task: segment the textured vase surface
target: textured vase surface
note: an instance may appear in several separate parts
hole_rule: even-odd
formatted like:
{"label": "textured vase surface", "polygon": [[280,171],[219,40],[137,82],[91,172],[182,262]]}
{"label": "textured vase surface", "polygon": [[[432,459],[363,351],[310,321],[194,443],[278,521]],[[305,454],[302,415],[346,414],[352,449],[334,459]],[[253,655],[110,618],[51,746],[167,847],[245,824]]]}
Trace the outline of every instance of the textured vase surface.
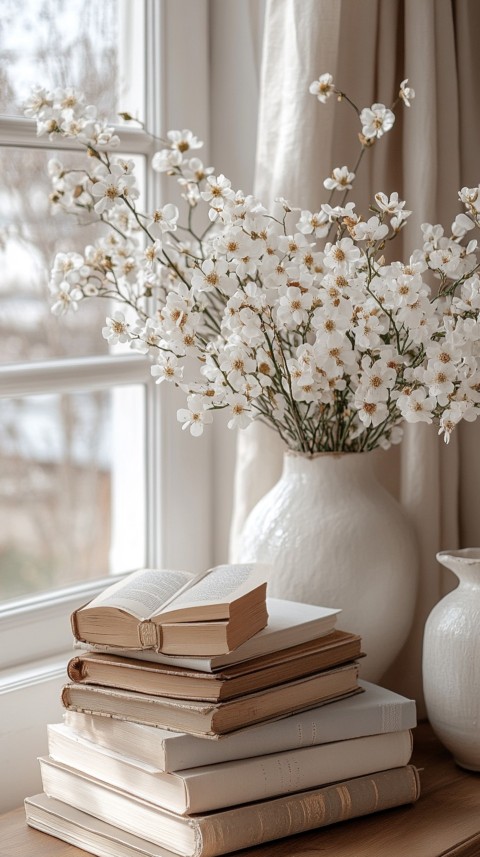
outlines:
{"label": "textured vase surface", "polygon": [[414,613],[418,568],[417,547],[412,527],[400,505],[375,477],[372,457],[382,451],[371,453],[323,453],[310,457],[290,452],[285,453],[283,472],[279,481],[250,513],[240,539],[235,560],[240,561],[266,561],[274,567],[267,591],[270,596],[342,609],[336,627],[361,635],[366,656],[361,662],[361,677],[377,682],[400,650],[408,635]]}
{"label": "textured vase surface", "polygon": [[435,733],[454,756],[456,762],[463,767],[480,772],[480,547],[456,551],[447,551],[437,554],[437,559],[460,579],[458,587],[443,598],[433,609],[426,622],[423,649],[423,683],[428,716]]}

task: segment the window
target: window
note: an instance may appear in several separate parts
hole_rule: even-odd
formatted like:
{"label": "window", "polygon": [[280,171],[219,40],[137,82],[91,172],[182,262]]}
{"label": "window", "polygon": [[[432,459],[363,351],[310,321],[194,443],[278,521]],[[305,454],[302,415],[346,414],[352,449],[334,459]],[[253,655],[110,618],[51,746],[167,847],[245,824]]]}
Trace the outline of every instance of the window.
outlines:
{"label": "window", "polygon": [[[144,118],[152,135],[189,124],[207,139],[208,18],[205,0],[190,6],[190,35],[185,35],[183,5],[163,0],[70,0],[3,0],[0,31],[0,160],[4,178],[0,222],[0,597],[0,721],[0,759],[3,767],[14,761],[19,774],[5,810],[40,785],[34,757],[45,750],[45,724],[61,718],[58,695],[71,642],[68,614],[105,585],[105,576],[147,563],[199,568],[211,565],[211,439],[191,440],[177,428],[175,412],[183,398],[173,389],[161,390],[150,380],[147,361],[131,353],[111,354],[100,332],[106,309],[94,304],[81,308],[70,324],[51,316],[47,299],[48,273],[55,251],[88,244],[88,231],[50,217],[47,201],[46,165],[51,157],[76,158],[73,146],[35,136],[34,123],[24,118],[21,104],[33,83],[81,88],[115,120],[121,107]],[[120,130],[124,153],[137,158],[145,175],[145,202],[149,209],[158,205],[163,195],[162,181],[149,170],[155,147],[149,134],[127,125]],[[179,43],[197,62],[167,77],[165,68],[174,67]]]}
{"label": "window", "polygon": [[[125,505],[118,474],[125,447],[137,421],[135,453],[138,478],[132,486],[138,511],[142,477],[145,466],[141,425],[143,414],[142,389],[137,389],[136,407],[126,407],[127,420],[118,419],[122,403],[132,399],[133,391],[115,387],[119,380],[108,376],[108,364],[103,359],[105,389],[94,389],[92,383],[99,368],[98,358],[108,355],[108,345],[101,335],[101,323],[106,308],[90,303],[75,317],[60,321],[49,312],[47,276],[56,252],[72,248],[80,252],[98,233],[98,226],[79,225],[72,219],[55,217],[50,211],[48,166],[52,158],[82,163],[82,154],[51,147],[45,138],[35,139],[32,123],[23,121],[23,105],[34,83],[44,80],[49,88],[76,86],[115,122],[123,96],[134,102],[132,112],[145,113],[145,75],[142,66],[132,68],[132,56],[143,53],[144,37],[138,25],[131,45],[126,49],[134,9],[132,1],[96,3],[92,0],[75,0],[67,5],[57,0],[18,3],[8,0],[4,4],[0,33],[3,85],[0,97],[1,122],[11,145],[0,148],[0,164],[5,180],[2,192],[2,274],[0,282],[0,367],[16,366],[18,383],[0,409],[0,600],[51,590],[145,563],[145,522],[132,512],[131,520],[135,522],[137,550],[121,550],[116,542],[123,532],[116,522]],[[151,141],[139,131],[135,140],[137,167],[146,167]],[[47,368],[53,359],[63,371],[67,392],[51,389]],[[22,364],[34,390],[42,386],[42,395],[21,395]],[[30,146],[20,137],[20,128],[30,137]],[[82,368],[81,384],[75,373]],[[136,4],[137,16],[144,5]],[[142,366],[137,377],[143,380]]]}

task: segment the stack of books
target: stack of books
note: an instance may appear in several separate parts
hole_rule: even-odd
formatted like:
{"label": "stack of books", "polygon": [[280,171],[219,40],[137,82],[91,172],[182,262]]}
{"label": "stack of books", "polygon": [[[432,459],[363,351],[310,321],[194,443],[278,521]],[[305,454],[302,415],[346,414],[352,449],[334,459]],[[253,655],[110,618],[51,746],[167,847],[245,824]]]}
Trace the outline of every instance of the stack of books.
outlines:
{"label": "stack of books", "polygon": [[[162,606],[153,603],[159,572],[139,571],[75,613],[71,620],[80,650],[68,665],[71,682],[63,689],[64,723],[48,726],[49,757],[40,759],[44,793],[25,800],[28,824],[98,855],[212,857],[325,825],[417,800],[419,792],[418,772],[409,764],[412,748],[411,729],[416,725],[415,702],[358,679],[361,638],[334,628],[339,611],[268,598],[268,625],[265,601],[265,569],[257,565],[218,568],[183,587],[178,595],[162,593]],[[144,620],[146,603],[153,608]]]}

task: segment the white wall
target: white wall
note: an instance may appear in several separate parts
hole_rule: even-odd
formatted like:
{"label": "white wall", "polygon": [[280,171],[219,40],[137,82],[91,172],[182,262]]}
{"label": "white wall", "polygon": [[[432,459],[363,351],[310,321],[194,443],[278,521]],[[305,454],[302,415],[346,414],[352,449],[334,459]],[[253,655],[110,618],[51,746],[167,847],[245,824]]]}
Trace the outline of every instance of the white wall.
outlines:
{"label": "white wall", "polygon": [[63,710],[60,697],[61,689],[65,681],[65,667],[67,660],[67,655],[48,665],[43,661],[36,680],[34,665],[23,673],[16,672],[14,679],[10,682],[3,675],[0,684],[0,705],[2,724],[0,731],[1,788],[0,797],[0,812],[4,812],[22,805],[25,797],[42,791],[39,765],[36,761],[36,756],[48,754],[46,723],[55,723],[61,720]]}

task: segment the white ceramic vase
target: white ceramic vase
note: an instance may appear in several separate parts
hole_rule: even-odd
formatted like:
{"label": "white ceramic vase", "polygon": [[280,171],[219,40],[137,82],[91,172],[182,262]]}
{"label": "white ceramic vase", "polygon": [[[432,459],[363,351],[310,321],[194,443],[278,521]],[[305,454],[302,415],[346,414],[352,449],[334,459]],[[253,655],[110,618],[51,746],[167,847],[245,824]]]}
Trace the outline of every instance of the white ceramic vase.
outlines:
{"label": "white ceramic vase", "polygon": [[457,588],[445,596],[432,610],[425,625],[423,652],[423,680],[425,699],[429,719],[437,736],[450,751],[459,765],[470,770],[480,771],[480,547],[437,553],[437,559],[457,576],[460,582]]}
{"label": "white ceramic vase", "polygon": [[361,661],[361,676],[377,682],[398,653],[406,639],[412,622],[416,595],[418,566],[416,542],[412,527],[400,505],[375,477],[372,458],[383,451],[364,453],[321,453],[310,457],[289,451],[285,454],[283,472],[279,482],[257,505],[249,515],[238,544],[236,561],[263,561],[271,563],[274,571],[267,586],[270,596],[343,609],[336,627],[360,634],[367,657]]}

